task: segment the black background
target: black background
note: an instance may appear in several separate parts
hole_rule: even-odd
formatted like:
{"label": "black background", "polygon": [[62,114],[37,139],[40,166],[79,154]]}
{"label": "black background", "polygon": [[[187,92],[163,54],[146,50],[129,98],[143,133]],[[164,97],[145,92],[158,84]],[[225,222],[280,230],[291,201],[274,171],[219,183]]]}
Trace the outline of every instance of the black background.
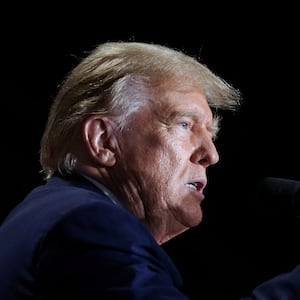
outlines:
{"label": "black background", "polygon": [[242,109],[236,113],[224,113],[220,135],[216,143],[220,154],[220,163],[209,170],[209,181],[206,199],[203,204],[204,218],[202,224],[173,239],[163,246],[177,264],[184,278],[187,292],[192,299],[236,299],[240,296],[249,294],[252,288],[261,282],[281,272],[289,271],[299,260],[299,224],[288,211],[270,212],[256,192],[257,185],[262,177],[270,176],[300,180],[299,163],[298,121],[299,83],[299,21],[295,15],[297,10],[288,4],[267,6],[221,7],[217,5],[208,9],[202,6],[169,7],[164,12],[159,5],[145,3],[144,7],[131,6],[99,7],[78,6],[76,14],[69,8],[62,11],[60,6],[28,7],[17,5],[3,8],[1,26],[1,73],[2,115],[1,119],[2,177],[1,220],[35,186],[42,182],[38,160],[39,143],[45,124],[50,104],[61,81],[86,53],[100,43],[109,40],[132,40],[159,43],[180,49],[191,55],[196,56],[211,69],[241,91],[243,98]]}

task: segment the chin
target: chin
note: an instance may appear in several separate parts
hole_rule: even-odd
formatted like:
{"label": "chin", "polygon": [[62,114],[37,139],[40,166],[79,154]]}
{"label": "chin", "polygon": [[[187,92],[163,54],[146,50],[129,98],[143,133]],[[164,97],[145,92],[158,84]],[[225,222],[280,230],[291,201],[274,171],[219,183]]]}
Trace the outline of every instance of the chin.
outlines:
{"label": "chin", "polygon": [[200,224],[202,220],[203,216],[201,208],[197,208],[197,210],[190,211],[192,210],[180,212],[182,213],[180,214],[178,214],[178,219],[180,223],[186,227],[194,227]]}
{"label": "chin", "polygon": [[194,227],[199,225],[202,221],[202,213],[201,216],[197,218],[194,218],[190,223],[190,227]]}

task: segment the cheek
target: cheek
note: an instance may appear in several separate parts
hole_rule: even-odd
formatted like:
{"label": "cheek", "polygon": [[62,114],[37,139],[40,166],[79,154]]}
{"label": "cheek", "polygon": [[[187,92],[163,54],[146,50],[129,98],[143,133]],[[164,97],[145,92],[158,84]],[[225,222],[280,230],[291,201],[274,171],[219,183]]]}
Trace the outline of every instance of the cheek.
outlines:
{"label": "cheek", "polygon": [[168,149],[169,147],[165,140],[165,137],[157,134],[157,130],[153,133],[145,133],[141,135],[136,135],[134,138],[130,137],[127,138],[124,143],[124,156],[128,163],[135,165],[136,168],[142,171],[148,171],[168,162],[169,159],[165,156],[169,151]]}
{"label": "cheek", "polygon": [[159,182],[159,185],[163,191],[164,194],[168,196],[169,201],[178,197],[179,190],[184,183],[184,180],[187,176],[188,171],[189,157],[186,152],[179,147],[174,147],[174,145],[170,148],[166,146],[164,151],[152,156],[155,161],[149,162],[149,169],[151,169],[152,175],[152,179],[154,182]]}
{"label": "cheek", "polygon": [[190,158],[190,151],[189,153],[190,144],[188,141],[180,139],[176,136],[172,135],[172,137],[164,132],[159,133],[156,129],[155,133],[150,133],[141,135],[137,135],[134,139],[129,137],[125,140],[123,150],[123,160],[125,160],[127,165],[127,170],[134,174],[134,176],[140,176],[140,180],[145,182],[143,183],[149,190],[149,185],[155,186],[159,189],[163,188],[168,189],[176,182],[176,178],[180,176],[188,163]]}
{"label": "cheek", "polygon": [[170,170],[169,171],[175,176],[180,174],[177,173],[180,172],[185,171],[189,164],[191,156],[193,149],[190,142],[186,139],[181,139],[175,138],[171,140],[170,140],[165,144],[162,152],[163,154],[161,161],[165,166],[165,168]]}
{"label": "cheek", "polygon": [[165,160],[166,164],[169,164],[171,168],[176,169],[180,169],[184,167],[190,160],[191,154],[191,150],[190,143],[186,141],[172,141],[166,148],[165,155],[166,153]]}
{"label": "cheek", "polygon": [[134,159],[132,167],[134,168],[133,171],[139,179],[142,185],[142,189],[149,195],[155,195],[155,198],[165,199],[167,195],[169,195],[174,192],[177,188],[178,183],[176,178],[178,178],[179,168],[182,158],[176,154],[172,152],[168,151],[164,147],[163,151],[156,149],[149,149],[143,153],[139,153],[139,159]]}

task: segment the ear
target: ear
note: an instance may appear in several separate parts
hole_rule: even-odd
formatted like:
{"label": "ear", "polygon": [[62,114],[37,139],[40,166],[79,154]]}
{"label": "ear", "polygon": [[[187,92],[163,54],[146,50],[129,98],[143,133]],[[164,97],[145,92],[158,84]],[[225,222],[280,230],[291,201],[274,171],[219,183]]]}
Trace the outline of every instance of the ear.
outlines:
{"label": "ear", "polygon": [[111,139],[115,139],[114,131],[115,129],[112,123],[108,118],[97,115],[90,115],[85,121],[83,125],[83,136],[88,152],[93,160],[98,164],[103,167],[109,167],[113,166],[116,162],[116,157],[114,151],[110,145],[112,145]]}

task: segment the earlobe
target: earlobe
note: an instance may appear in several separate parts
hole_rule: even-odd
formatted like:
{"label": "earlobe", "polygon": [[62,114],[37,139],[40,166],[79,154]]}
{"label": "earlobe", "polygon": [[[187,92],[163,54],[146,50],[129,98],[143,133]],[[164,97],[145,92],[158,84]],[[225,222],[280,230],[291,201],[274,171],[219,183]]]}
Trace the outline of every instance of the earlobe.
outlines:
{"label": "earlobe", "polygon": [[109,167],[113,166],[116,162],[115,154],[110,150],[106,148],[100,151],[99,150],[98,156],[99,160],[106,166]]}
{"label": "earlobe", "polygon": [[114,151],[110,146],[112,144],[109,139],[113,139],[114,129],[108,119],[102,117],[98,115],[92,115],[84,122],[83,129],[83,136],[86,147],[90,156],[99,166],[104,167],[111,167],[116,163],[116,159]]}

